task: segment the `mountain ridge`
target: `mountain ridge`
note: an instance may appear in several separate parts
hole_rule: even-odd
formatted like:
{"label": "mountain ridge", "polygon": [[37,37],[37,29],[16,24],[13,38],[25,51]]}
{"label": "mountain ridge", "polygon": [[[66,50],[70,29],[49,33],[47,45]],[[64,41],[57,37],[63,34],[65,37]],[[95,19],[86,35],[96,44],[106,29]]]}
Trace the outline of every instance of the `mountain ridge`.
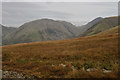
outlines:
{"label": "mountain ridge", "polygon": [[9,28],[5,27],[5,29],[3,26],[3,34],[6,34],[4,35],[3,36],[3,45],[7,45],[21,43],[36,42],[41,41],[45,41],[60,40],[67,39],[71,38],[80,37],[90,36],[98,33],[113,27],[118,25],[117,24],[116,22],[118,18],[119,17],[109,17],[105,18],[99,17],[91,21],[87,24],[80,27],[77,27],[71,23],[66,21],[57,20],[49,19],[45,18],[32,21],[28,22],[25,23],[18,28],[14,29],[15,28]]}
{"label": "mountain ridge", "polygon": [[116,16],[112,17],[107,17],[103,19],[98,23],[87,30],[78,36],[81,37],[88,36],[96,34],[111,28],[114,27],[118,26],[118,17]]}
{"label": "mountain ridge", "polygon": [[77,27],[72,24],[68,22],[62,21],[57,21],[49,19],[39,19],[41,20],[37,20],[29,22],[28,22],[20,26],[18,29],[11,33],[6,36],[5,37],[3,40],[5,45],[5,43],[9,44],[7,43],[13,44],[25,42],[25,43],[28,42],[42,41],[53,40],[59,40],[63,39],[72,38],[79,34],[79,29],[78,31]]}

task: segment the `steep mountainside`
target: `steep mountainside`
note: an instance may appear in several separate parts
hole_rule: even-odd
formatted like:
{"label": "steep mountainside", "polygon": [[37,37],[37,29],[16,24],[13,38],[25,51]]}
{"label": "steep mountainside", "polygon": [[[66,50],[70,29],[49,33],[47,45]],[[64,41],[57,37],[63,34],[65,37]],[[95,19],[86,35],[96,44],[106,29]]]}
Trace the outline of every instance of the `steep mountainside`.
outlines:
{"label": "steep mountainside", "polygon": [[88,36],[96,34],[111,28],[117,26],[118,26],[118,17],[110,17],[102,19],[99,23],[98,21],[98,24],[95,25],[90,28],[78,36]]}
{"label": "steep mountainside", "polygon": [[12,32],[18,28],[8,27],[4,26],[0,24],[0,43],[3,41],[1,40],[5,38],[4,37]]}
{"label": "steep mountainside", "polygon": [[79,26],[80,33],[82,33],[86,31],[90,28],[97,24],[98,23],[104,18],[101,17],[99,17],[91,21],[87,24],[80,27]]}
{"label": "steep mountainside", "polygon": [[2,25],[2,36],[4,37],[17,29],[18,28],[11,27],[7,27]]}
{"label": "steep mountainside", "polygon": [[41,20],[37,20],[26,23],[21,26],[13,32],[4,37],[3,42],[3,44],[11,44],[22,43],[31,42],[42,41],[55,40],[59,40],[63,39],[72,38],[78,35],[79,35],[79,31],[77,27],[68,22],[62,21],[57,21],[50,19],[39,19]]}

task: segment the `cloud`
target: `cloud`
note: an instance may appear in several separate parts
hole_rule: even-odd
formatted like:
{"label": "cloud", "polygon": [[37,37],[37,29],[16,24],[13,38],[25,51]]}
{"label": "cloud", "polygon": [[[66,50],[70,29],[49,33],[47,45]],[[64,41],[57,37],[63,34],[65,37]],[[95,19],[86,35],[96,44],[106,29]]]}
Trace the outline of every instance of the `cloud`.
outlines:
{"label": "cloud", "polygon": [[103,17],[117,15],[117,2],[85,2],[3,2],[2,14],[3,20],[2,19],[3,23],[2,24],[9,26],[13,26],[18,27],[24,23],[30,21],[37,19],[45,18],[49,18],[59,20],[63,20],[68,21],[72,23],[77,25],[81,25],[85,24],[93,19],[97,17]]}

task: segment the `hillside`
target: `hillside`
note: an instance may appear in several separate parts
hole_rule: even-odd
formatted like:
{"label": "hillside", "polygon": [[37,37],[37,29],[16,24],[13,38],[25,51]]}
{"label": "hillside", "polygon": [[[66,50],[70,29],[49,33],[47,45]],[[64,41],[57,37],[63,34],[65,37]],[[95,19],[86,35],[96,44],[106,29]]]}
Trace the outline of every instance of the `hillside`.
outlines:
{"label": "hillside", "polygon": [[62,21],[58,21],[50,19],[42,19],[38,20],[35,20],[24,24],[18,28],[13,32],[10,33],[3,38],[3,44],[9,44],[24,43],[32,42],[43,41],[58,40],[66,39],[75,37],[75,36],[79,35],[79,31],[77,27],[72,24],[68,22]]}
{"label": "hillside", "polygon": [[108,34],[118,33],[120,29],[120,26],[116,26],[116,27],[111,28],[102,32],[101,32],[96,35],[104,35],[110,33]]}
{"label": "hillside", "polygon": [[103,19],[95,25],[91,27],[87,30],[78,36],[90,36],[101,32],[109,29],[113,27],[118,26],[118,17],[117,16],[115,17],[108,17]]}
{"label": "hillside", "polygon": [[42,41],[47,41],[60,40],[73,38],[77,37],[90,36],[94,34],[96,34],[109,29],[118,25],[117,22],[118,17],[113,17],[103,18],[99,17],[91,21],[87,24],[80,27],[76,27],[76,26],[68,22],[64,21],[48,19],[41,19],[32,21],[25,23],[18,28],[7,27],[3,26],[3,33],[2,37],[3,41],[3,45],[7,45],[21,43],[37,42]]}
{"label": "hillside", "polygon": [[103,20],[103,18],[101,17],[97,17],[99,18],[96,18],[85,25],[79,27],[80,33],[81,34],[88,30],[90,28],[94,26],[99,23],[99,22]]}
{"label": "hillside", "polygon": [[[118,69],[119,65],[118,56],[118,33],[112,33],[112,35],[110,31],[110,33],[106,33],[105,35],[97,35],[93,36],[85,37],[71,39],[52,41],[47,41],[30,43],[26,43],[13,45],[3,46],[3,70],[8,71],[15,71],[20,72],[29,76],[34,76],[39,78],[43,77],[41,78],[104,78],[117,78],[118,76]],[[92,68],[95,70],[87,72],[89,71],[86,71],[91,68]],[[106,71],[106,72],[104,71],[105,69]],[[108,73],[107,71],[108,69]]]}
{"label": "hillside", "polygon": [[12,27],[8,27],[1,25],[2,29],[2,36],[3,38],[7,35],[16,30],[17,28]]}

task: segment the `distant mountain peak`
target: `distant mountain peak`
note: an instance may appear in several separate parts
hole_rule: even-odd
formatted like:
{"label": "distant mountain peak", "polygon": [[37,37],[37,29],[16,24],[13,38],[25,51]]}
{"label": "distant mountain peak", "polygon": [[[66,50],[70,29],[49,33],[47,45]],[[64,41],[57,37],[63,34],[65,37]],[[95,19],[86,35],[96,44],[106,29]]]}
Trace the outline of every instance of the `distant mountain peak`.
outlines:
{"label": "distant mountain peak", "polygon": [[[9,34],[4,37],[4,42],[2,43],[6,44],[10,44],[23,43],[33,42],[40,41],[46,41],[55,40],[59,40],[71,38],[76,37],[78,34],[79,36],[79,31],[77,27],[70,23],[65,21],[59,21],[51,19],[47,19],[45,17],[44,19],[40,19],[32,21],[25,23],[22,25],[17,29],[13,32]],[[12,42],[9,42],[10,41]]]}
{"label": "distant mountain peak", "polygon": [[97,19],[103,19],[103,17],[96,17],[98,18],[94,18]]}
{"label": "distant mountain peak", "polygon": [[6,28],[8,27],[3,28],[2,27],[4,36],[3,39],[3,44],[9,44],[24,43],[40,41],[45,41],[56,40],[60,40],[64,39],[73,38],[79,36],[79,37],[82,36],[86,36],[94,34],[96,34],[103,31],[113,27],[117,25],[117,19],[118,21],[117,17],[113,17],[107,18],[97,17],[97,18],[91,21],[87,24],[81,27],[77,27],[71,23],[66,21],[59,20],[55,20],[46,18],[36,20],[25,23],[18,28],[17,29],[11,28]]}
{"label": "distant mountain peak", "polygon": [[92,26],[97,23],[103,19],[102,17],[98,17],[88,23],[88,25],[92,25]]}
{"label": "distant mountain peak", "polygon": [[[98,34],[98,33],[102,32],[108,29],[115,27],[115,26],[118,26],[118,17],[115,16],[115,17],[107,17],[107,18],[101,18],[101,17],[99,17],[88,23],[87,25],[84,26],[86,30],[82,34],[80,34],[80,36],[90,36],[94,34]],[[96,24],[94,24],[95,22]],[[87,29],[86,29],[87,26]],[[94,24],[94,25],[93,24]]]}

